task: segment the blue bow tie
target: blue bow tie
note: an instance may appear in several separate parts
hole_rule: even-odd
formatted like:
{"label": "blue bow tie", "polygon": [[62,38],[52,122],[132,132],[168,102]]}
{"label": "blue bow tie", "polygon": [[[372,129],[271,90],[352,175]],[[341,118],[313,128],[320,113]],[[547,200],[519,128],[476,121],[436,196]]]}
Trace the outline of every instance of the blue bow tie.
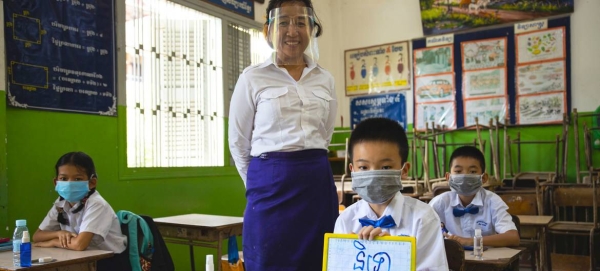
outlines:
{"label": "blue bow tie", "polygon": [[461,217],[466,214],[468,213],[471,214],[477,214],[479,211],[479,207],[477,206],[473,206],[465,208],[454,207],[453,210],[453,215],[456,217]]}
{"label": "blue bow tie", "polygon": [[372,226],[375,228],[379,227],[380,228],[391,228],[396,226],[396,224],[394,220],[391,215],[387,215],[378,220],[371,220],[366,218],[359,219],[360,224],[364,227],[367,226]]}

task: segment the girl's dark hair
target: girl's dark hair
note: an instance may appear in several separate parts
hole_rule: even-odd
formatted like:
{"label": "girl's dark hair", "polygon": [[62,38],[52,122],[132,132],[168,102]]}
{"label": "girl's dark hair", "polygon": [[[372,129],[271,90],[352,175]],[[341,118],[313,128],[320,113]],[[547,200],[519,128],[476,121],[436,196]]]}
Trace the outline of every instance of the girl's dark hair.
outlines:
{"label": "girl's dark hair", "polygon": [[[314,22],[316,29],[317,27],[316,37],[319,37],[322,33],[322,27],[314,9],[313,5],[311,0],[270,0],[267,6],[266,12],[266,16],[268,17],[271,10],[281,7],[282,4],[286,2],[299,2],[303,3],[306,7],[313,9],[313,13],[315,17],[315,22]],[[265,21],[265,25],[269,25],[269,20]]]}
{"label": "girl's dark hair", "polygon": [[83,152],[69,152],[60,157],[57,162],[55,166],[55,172],[58,177],[58,170],[60,166],[67,165],[72,165],[81,169],[85,170],[87,178],[92,178],[92,176],[97,176],[94,164],[92,158],[88,155]]}
{"label": "girl's dark hair", "polygon": [[[55,168],[56,176],[58,176],[59,167],[66,165],[72,165],[85,171],[87,177],[90,179],[95,176],[97,177],[96,170],[92,158],[88,155],[82,152],[69,152],[60,157],[56,163]],[[84,198],[80,201],[80,205],[76,209],[71,212],[76,213],[80,212],[83,208],[87,200],[96,190],[95,188],[92,188]],[[69,223],[65,217],[66,215],[62,209],[63,208],[58,208],[59,215],[58,216],[58,222],[64,225],[68,225]],[[65,200],[61,195],[60,200]]]}

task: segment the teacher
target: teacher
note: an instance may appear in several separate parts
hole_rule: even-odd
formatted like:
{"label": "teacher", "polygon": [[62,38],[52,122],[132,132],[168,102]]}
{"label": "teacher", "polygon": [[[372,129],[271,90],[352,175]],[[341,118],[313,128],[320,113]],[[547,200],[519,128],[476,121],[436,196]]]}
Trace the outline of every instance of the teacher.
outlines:
{"label": "teacher", "polygon": [[229,117],[229,147],[239,173],[246,187],[247,204],[244,215],[243,242],[244,261],[247,271],[321,271],[324,233],[332,232],[338,214],[337,195],[327,153],[333,130],[337,104],[335,97],[334,82],[332,75],[317,64],[318,54],[317,37],[321,36],[322,28],[309,0],[270,0],[266,12],[269,16],[262,31],[274,52],[264,63],[246,68],[239,77],[231,101]]}

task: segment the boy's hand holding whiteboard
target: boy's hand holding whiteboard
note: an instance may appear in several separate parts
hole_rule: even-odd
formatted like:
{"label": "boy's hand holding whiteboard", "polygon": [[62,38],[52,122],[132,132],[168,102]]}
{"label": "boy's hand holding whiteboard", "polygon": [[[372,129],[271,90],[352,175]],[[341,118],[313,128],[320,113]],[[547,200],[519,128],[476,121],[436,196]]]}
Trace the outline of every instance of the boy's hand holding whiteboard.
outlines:
{"label": "boy's hand holding whiteboard", "polygon": [[383,271],[414,271],[416,267],[416,241],[415,237],[393,236],[377,237],[371,241],[358,239],[356,234],[335,234],[325,233],[323,260],[323,271],[340,271],[357,270],[370,271],[374,270]]}

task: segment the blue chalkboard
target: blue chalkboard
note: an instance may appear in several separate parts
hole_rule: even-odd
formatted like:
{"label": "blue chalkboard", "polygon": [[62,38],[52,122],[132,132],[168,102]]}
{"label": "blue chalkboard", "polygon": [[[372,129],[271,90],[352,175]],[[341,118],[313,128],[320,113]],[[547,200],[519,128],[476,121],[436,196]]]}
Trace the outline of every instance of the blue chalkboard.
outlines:
{"label": "blue chalkboard", "polygon": [[364,96],[357,97],[352,100],[350,106],[351,127],[353,127],[361,121],[365,119],[377,117],[383,117],[398,121],[405,129],[407,124],[406,109],[406,101],[404,93],[388,93],[388,94]]}
{"label": "blue chalkboard", "polygon": [[7,92],[8,105],[15,107],[74,112],[116,116],[115,59],[114,2],[110,0],[102,1],[96,0],[3,0],[8,87]]}

